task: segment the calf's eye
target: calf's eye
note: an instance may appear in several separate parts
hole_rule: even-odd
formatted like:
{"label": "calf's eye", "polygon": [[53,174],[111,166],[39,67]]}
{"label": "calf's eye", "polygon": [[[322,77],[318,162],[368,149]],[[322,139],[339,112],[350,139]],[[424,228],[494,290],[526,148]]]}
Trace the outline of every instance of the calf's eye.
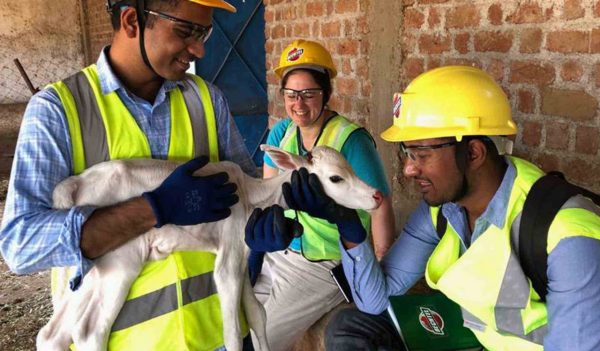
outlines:
{"label": "calf's eye", "polygon": [[335,183],[342,182],[344,179],[339,176],[335,175],[337,176],[332,176],[329,178],[331,182]]}

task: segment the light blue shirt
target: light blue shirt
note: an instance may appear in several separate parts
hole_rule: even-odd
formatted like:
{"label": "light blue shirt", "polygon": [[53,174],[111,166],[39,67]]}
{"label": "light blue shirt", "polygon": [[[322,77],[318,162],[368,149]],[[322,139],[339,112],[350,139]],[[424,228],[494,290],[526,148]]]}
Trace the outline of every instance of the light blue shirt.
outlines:
{"label": "light blue shirt", "polygon": [[[548,284],[547,305],[549,324],[548,334],[544,338],[544,350],[600,350],[600,267],[600,240],[577,236],[561,240],[548,257]],[[376,261],[371,245],[366,242],[346,251],[340,243],[344,270],[351,287],[355,303],[361,311],[373,314],[383,313],[389,303],[388,297],[403,294],[419,280],[423,277],[427,261],[439,241],[427,204],[422,201],[409,219],[400,236],[380,264]],[[477,219],[470,241],[469,236],[470,231],[464,209],[453,203],[443,204],[442,213],[461,238],[461,253],[467,250],[470,242],[476,241],[491,224],[501,228],[505,218],[508,201],[516,175],[515,166],[507,159],[508,166],[501,185],[483,214]]]}
{"label": "light blue shirt", "polygon": [[[74,281],[78,281],[92,268],[93,262],[83,256],[79,246],[82,226],[95,209],[91,207],[76,207],[66,210],[52,210],[52,192],[57,183],[72,175],[72,151],[70,135],[62,103],[53,89],[45,89],[32,97],[25,111],[16,148],[0,235],[0,250],[11,270],[19,274],[30,273],[60,266],[77,266],[77,272]],[[97,62],[98,75],[103,93],[116,92],[124,103],[148,138],[153,158],[166,159],[168,154],[170,127],[170,106],[168,92],[183,83],[165,80],[152,104],[128,92],[111,68],[106,55],[108,47],[102,51]],[[246,173],[257,177],[257,172],[238,130],[235,125],[223,93],[213,85],[208,84],[217,122],[220,158],[238,163]]]}

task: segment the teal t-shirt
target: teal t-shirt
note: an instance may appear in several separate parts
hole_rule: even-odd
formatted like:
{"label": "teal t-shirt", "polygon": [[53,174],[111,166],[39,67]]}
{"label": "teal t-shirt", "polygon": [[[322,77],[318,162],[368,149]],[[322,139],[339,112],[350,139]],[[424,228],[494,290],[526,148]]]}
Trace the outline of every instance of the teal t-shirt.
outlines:
{"label": "teal t-shirt", "polygon": [[[371,136],[365,129],[358,129],[349,136],[342,148],[341,152],[351,166],[356,175],[367,184],[379,190],[385,196],[390,195],[390,189],[383,166],[381,159],[376,149]],[[280,147],[280,143],[285,134],[286,130],[292,119],[287,118],[275,124],[268,135],[266,143],[273,146]],[[294,250],[300,251],[300,242],[299,238],[295,238],[289,246]],[[264,163],[270,167],[277,168],[269,156],[265,152],[264,159]]]}

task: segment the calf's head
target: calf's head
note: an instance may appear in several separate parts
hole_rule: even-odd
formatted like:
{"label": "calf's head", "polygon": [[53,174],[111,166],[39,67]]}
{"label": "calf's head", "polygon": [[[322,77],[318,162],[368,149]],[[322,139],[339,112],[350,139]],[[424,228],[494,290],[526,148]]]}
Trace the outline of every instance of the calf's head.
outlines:
{"label": "calf's head", "polygon": [[354,209],[372,210],[377,208],[381,204],[382,198],[382,193],[366,184],[356,176],[351,167],[341,153],[327,146],[318,146],[313,149],[308,157],[304,157],[292,154],[276,147],[265,145],[261,145],[261,150],[265,151],[280,170],[293,170],[305,167],[309,172],[317,175],[322,184],[326,194],[339,204],[346,207]]}

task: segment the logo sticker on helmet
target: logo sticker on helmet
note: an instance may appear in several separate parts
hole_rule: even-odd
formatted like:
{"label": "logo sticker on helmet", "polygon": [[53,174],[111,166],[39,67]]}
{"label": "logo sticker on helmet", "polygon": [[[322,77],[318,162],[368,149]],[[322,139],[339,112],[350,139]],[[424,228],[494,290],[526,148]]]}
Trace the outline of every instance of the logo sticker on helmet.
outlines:
{"label": "logo sticker on helmet", "polygon": [[422,327],[429,332],[436,335],[445,335],[445,332],[443,330],[444,326],[444,322],[441,316],[437,312],[426,307],[420,307],[419,321]]}
{"label": "logo sticker on helmet", "polygon": [[395,93],[394,95],[393,106],[393,114],[394,118],[398,118],[400,115],[400,108],[402,104],[401,100],[402,102],[401,96],[399,93]]}
{"label": "logo sticker on helmet", "polygon": [[287,60],[290,61],[295,61],[299,59],[302,55],[304,51],[304,49],[300,48],[301,49],[295,48],[291,50],[290,50],[287,56]]}

